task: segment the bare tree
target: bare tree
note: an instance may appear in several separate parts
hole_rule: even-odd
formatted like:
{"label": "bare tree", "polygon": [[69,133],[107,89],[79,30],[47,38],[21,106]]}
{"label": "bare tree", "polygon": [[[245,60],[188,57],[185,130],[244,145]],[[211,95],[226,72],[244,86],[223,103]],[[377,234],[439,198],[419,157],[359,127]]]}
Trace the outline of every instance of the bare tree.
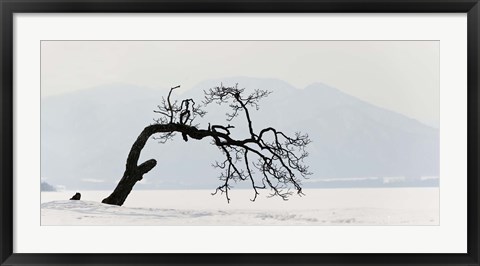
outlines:
{"label": "bare tree", "polygon": [[311,174],[303,161],[308,155],[305,148],[311,142],[307,134],[295,133],[295,136],[291,137],[272,127],[265,128],[255,133],[249,109],[259,109],[258,101],[271,93],[265,90],[256,90],[251,94],[244,96],[244,90],[237,87],[226,87],[222,85],[205,91],[204,107],[213,103],[229,105],[231,112],[226,114],[229,123],[241,114],[245,115],[249,137],[242,139],[236,139],[231,136],[232,125],[210,125],[205,129],[201,129],[194,124],[194,119],[207,113],[192,99],[186,99],[172,102],[172,92],[181,86],[171,88],[167,98],[163,98],[161,103],[154,112],[159,114],[160,118],[156,119],[155,123],[144,128],[132,146],[127,159],[125,172],[114,191],[106,198],[102,202],[107,204],[122,205],[128,196],[136,182],[142,180],[143,176],[156,166],[157,162],[153,158],[138,165],[139,156],[147,141],[151,137],[163,143],[173,138],[179,132],[185,142],[190,139],[201,140],[208,137],[225,156],[225,160],[216,162],[212,165],[221,170],[220,179],[222,181],[213,194],[220,192],[225,195],[228,202],[230,201],[229,194],[232,182],[243,181],[249,181],[254,191],[253,202],[257,197],[260,189],[271,189],[271,196],[278,196],[285,200],[295,192],[302,195],[302,190],[299,176],[304,177]]}

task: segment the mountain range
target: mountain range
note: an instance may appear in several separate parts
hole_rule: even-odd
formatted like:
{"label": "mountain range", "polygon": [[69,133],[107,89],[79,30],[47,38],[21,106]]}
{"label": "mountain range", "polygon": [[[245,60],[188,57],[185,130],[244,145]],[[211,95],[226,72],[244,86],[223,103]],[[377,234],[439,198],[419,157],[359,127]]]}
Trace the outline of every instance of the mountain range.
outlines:
{"label": "mountain range", "polygon": [[[232,77],[223,79],[207,80],[173,95],[178,99],[191,98],[200,103],[203,98],[203,91],[220,84],[245,88],[247,92],[256,89],[266,89],[273,93],[261,100],[259,110],[251,111],[254,131],[271,126],[290,134],[299,131],[309,134],[312,142],[307,148],[310,154],[306,161],[313,175],[303,182],[305,187],[420,186],[438,186],[439,166],[439,130],[398,113],[375,106],[322,83],[315,83],[303,88],[296,88],[281,80],[240,77]],[[51,184],[64,186],[68,189],[113,189],[123,173],[128,152],[135,139],[144,127],[152,123],[157,114],[152,111],[168,93],[168,89],[155,89],[123,84],[112,84],[50,97],[43,98],[41,112],[41,176]],[[221,182],[217,179],[219,172],[210,165],[215,161],[222,159],[222,154],[208,140],[185,142],[178,136],[173,140],[161,145],[151,139],[142,153],[140,162],[152,158],[157,159],[158,165],[135,187],[142,189],[177,189],[214,188]],[[209,122],[213,124],[232,124],[236,126],[232,133],[239,137],[246,137],[246,120],[241,116],[229,123],[224,120],[229,107],[213,104],[204,108],[208,113],[202,118],[197,120],[200,128],[206,128]],[[240,188],[249,184],[238,184]]]}

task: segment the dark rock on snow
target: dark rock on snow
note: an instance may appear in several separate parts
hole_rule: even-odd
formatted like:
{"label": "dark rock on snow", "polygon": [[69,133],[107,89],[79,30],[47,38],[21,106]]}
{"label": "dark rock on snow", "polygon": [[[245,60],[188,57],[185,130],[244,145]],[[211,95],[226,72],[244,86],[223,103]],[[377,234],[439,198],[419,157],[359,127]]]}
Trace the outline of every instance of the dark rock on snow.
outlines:
{"label": "dark rock on snow", "polygon": [[71,200],[80,200],[81,196],[81,194],[77,192],[72,198],[69,199]]}

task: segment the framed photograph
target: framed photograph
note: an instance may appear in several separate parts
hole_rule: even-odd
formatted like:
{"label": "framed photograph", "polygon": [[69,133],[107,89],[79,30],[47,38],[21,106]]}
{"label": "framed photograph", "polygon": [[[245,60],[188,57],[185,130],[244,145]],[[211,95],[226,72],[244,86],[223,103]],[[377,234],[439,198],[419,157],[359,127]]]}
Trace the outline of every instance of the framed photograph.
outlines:
{"label": "framed photograph", "polygon": [[114,264],[135,265],[371,265],[479,265],[479,200],[478,165],[479,1],[310,1],[306,2],[280,1],[52,1],[1,1],[2,100],[0,265],[110,265]]}

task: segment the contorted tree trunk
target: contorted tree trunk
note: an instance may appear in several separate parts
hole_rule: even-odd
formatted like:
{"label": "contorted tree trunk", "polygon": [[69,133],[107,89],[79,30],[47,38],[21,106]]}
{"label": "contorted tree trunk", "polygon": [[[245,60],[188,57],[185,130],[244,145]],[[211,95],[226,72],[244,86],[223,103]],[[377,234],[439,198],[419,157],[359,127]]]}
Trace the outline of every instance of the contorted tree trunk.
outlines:
{"label": "contorted tree trunk", "polygon": [[188,134],[192,137],[200,139],[205,136],[195,134],[196,128],[190,126],[178,124],[154,124],[156,125],[151,125],[145,128],[138,137],[132,146],[127,159],[125,172],[112,194],[103,200],[102,203],[122,206],[135,184],[143,178],[143,175],[147,173],[155,167],[157,163],[155,159],[150,159],[139,165],[138,162],[141,152],[149,138],[156,133],[161,133],[180,132]]}
{"label": "contorted tree trunk", "polygon": [[147,141],[151,135],[151,129],[145,128],[139,136],[131,148],[130,152],[127,158],[126,167],[125,171],[122,177],[117,186],[111,195],[103,200],[102,203],[110,204],[115,205],[122,205],[133,188],[137,181],[142,180],[144,174],[148,173],[152,169],[156,166],[157,162],[153,159],[146,161],[140,165],[138,165],[138,161],[141,151],[144,147]]}
{"label": "contorted tree trunk", "polygon": [[[225,156],[226,160],[213,164],[217,168],[223,170],[220,176],[222,183],[212,194],[219,192],[225,193],[228,202],[230,200],[228,193],[231,188],[230,183],[239,181],[250,180],[254,193],[253,202],[258,194],[258,189],[270,188],[272,195],[279,196],[285,200],[292,194],[289,186],[293,186],[298,194],[303,194],[296,172],[305,177],[310,174],[307,166],[303,165],[303,159],[309,155],[304,149],[310,142],[308,135],[297,132],[294,137],[289,137],[282,132],[270,127],[262,129],[257,135],[254,131],[248,107],[259,108],[258,100],[269,95],[268,91],[258,90],[245,97],[241,96],[244,90],[236,87],[226,87],[222,85],[205,92],[205,105],[215,102],[219,104],[228,103],[233,113],[227,113],[227,121],[231,121],[243,112],[247,121],[250,137],[243,139],[232,139],[230,131],[234,126],[209,125],[207,129],[199,129],[192,123],[197,116],[202,116],[206,113],[195,105],[193,99],[171,102],[171,92],[180,86],[171,89],[166,100],[162,98],[162,102],[154,112],[162,115],[155,124],[145,127],[132,146],[127,158],[126,167],[123,176],[114,190],[102,203],[122,206],[135,184],[142,179],[144,175],[154,168],[157,163],[153,158],[138,165],[138,161],[142,150],[150,137],[158,140],[163,143],[172,138],[177,133],[181,133],[185,142],[190,138],[198,140],[208,137],[213,139],[213,144],[218,147]],[[253,176],[255,168],[260,174],[260,182]],[[251,163],[251,156],[256,157],[258,161]],[[160,136],[155,138],[155,133]]]}

